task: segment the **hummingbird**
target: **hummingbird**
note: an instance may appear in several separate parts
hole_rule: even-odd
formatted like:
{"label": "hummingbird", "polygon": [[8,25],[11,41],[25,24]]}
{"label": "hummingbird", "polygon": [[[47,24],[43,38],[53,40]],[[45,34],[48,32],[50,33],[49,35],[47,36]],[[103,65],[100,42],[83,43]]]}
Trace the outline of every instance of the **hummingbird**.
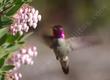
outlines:
{"label": "hummingbird", "polygon": [[[65,34],[64,27],[60,25],[56,25],[52,27],[52,35],[50,36],[44,36],[46,43],[48,44],[55,54],[57,60],[60,62],[62,70],[63,70],[64,74],[68,74],[69,72],[69,66],[70,62],[69,55],[72,51],[87,47],[101,43],[100,42],[100,40],[95,36],[86,36],[72,37],[66,39],[65,36]],[[51,46],[50,44],[51,41]]]}
{"label": "hummingbird", "polygon": [[55,25],[53,28],[53,43],[51,47],[53,50],[56,56],[56,59],[59,60],[60,63],[63,71],[66,75],[67,74],[69,73],[69,57],[68,56],[70,49],[68,45],[69,44],[66,44],[65,40],[65,36],[63,27],[59,25]]}

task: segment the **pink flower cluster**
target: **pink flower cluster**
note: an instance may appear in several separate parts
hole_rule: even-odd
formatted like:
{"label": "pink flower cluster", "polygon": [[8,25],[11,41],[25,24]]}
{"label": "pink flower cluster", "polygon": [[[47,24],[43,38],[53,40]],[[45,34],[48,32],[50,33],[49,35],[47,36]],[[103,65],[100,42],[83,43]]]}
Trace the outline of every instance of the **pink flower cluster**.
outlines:
{"label": "pink flower cluster", "polygon": [[22,78],[22,74],[20,73],[19,73],[10,72],[5,75],[5,80],[20,80],[18,79]]}
{"label": "pink flower cluster", "polygon": [[16,69],[20,68],[21,64],[27,64],[32,65],[34,63],[32,58],[34,57],[32,56],[37,56],[37,50],[35,46],[34,46],[31,48],[25,49],[21,49],[20,52],[14,55],[13,54],[12,61],[15,66],[15,70]]}
{"label": "pink flower cluster", "polygon": [[19,52],[19,53],[13,55],[9,61],[9,63],[15,65],[15,68],[9,72],[11,72],[10,76],[11,74],[15,79],[13,80],[18,80],[22,77],[21,73],[16,73],[16,72],[21,66],[23,64],[33,65],[34,62],[33,59],[34,56],[37,56],[37,49],[34,45],[33,47],[26,49],[21,49]]}
{"label": "pink flower cluster", "polygon": [[36,9],[28,5],[24,4],[17,12],[14,16],[13,15],[14,20],[13,24],[10,26],[10,30],[14,36],[18,31],[20,34],[21,35],[23,35],[23,32],[28,32],[31,27],[33,27],[35,29],[37,26],[38,21],[42,20],[41,19],[41,15],[40,15],[38,10],[34,10]]}

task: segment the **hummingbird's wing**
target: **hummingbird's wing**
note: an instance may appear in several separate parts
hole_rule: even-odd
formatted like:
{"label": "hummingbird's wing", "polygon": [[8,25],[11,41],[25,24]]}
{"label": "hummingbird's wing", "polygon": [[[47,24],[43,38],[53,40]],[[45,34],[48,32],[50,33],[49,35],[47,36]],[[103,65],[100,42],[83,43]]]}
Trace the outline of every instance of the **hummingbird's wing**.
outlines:
{"label": "hummingbird's wing", "polygon": [[73,37],[66,39],[66,43],[69,45],[72,50],[83,48],[92,46],[97,45],[101,43],[101,40],[95,36],[83,36],[79,37]]}
{"label": "hummingbird's wing", "polygon": [[47,34],[43,34],[43,41],[45,45],[51,48],[52,44],[53,38],[52,36]]}

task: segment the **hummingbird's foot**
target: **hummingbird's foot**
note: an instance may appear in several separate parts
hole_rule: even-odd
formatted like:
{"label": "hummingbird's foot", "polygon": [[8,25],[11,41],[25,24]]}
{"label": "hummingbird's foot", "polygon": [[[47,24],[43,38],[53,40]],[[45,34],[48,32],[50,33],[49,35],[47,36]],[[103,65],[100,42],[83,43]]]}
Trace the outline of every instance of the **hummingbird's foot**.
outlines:
{"label": "hummingbird's foot", "polygon": [[63,61],[67,61],[69,59],[68,56],[65,56],[63,59]]}

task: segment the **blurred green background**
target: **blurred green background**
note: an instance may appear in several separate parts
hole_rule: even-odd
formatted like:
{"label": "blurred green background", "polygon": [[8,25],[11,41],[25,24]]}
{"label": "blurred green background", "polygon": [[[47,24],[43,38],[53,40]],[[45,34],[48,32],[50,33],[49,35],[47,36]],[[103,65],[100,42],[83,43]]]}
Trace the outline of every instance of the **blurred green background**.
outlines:
{"label": "blurred green background", "polygon": [[[67,33],[68,31],[68,34],[73,35],[77,35],[79,31],[80,35],[92,33],[93,32],[100,28],[101,29],[109,28],[110,22],[109,24],[110,18],[110,0],[33,0],[32,4],[35,8],[39,10],[39,11],[42,15],[42,20],[39,25],[41,27],[37,28],[42,31],[44,28],[44,30],[48,30],[51,27],[56,24],[60,24],[65,26],[64,27]],[[81,29],[83,28],[85,29],[81,31],[78,29]],[[85,27],[86,26],[88,27]]]}
{"label": "blurred green background", "polygon": [[[34,67],[26,68],[21,69],[24,71],[23,77],[24,79],[22,80],[110,80],[110,33],[110,0],[33,0],[32,4],[31,5],[38,9],[41,15],[42,15],[42,19],[41,22],[39,22],[36,32],[29,38],[28,43],[32,44],[32,43],[37,45],[39,54],[38,58],[36,58]],[[51,27],[56,24],[60,24],[63,25],[65,30],[66,36],[67,38],[71,36],[91,35],[96,35],[96,37],[102,41],[102,43],[98,45],[89,47],[82,49],[77,50],[70,53],[70,74],[67,76],[63,75],[61,70],[59,64],[58,64],[52,51],[49,47],[44,44],[45,43],[42,37],[42,34],[46,33],[46,34],[50,33],[52,29],[51,28]]]}

